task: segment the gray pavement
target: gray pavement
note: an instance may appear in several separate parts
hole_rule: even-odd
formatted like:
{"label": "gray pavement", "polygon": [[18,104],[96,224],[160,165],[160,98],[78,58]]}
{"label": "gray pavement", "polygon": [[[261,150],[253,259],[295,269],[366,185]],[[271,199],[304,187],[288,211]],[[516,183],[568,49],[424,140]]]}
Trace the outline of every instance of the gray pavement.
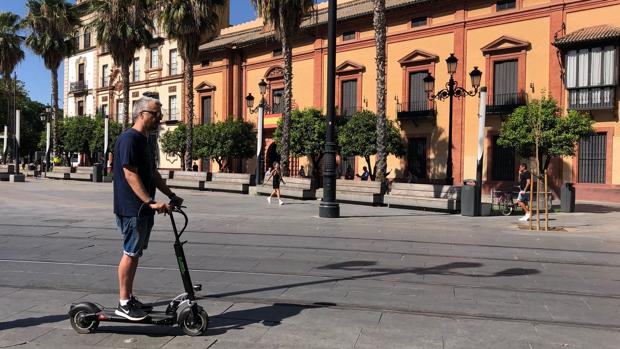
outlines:
{"label": "gray pavement", "polygon": [[[113,306],[117,301],[116,267],[122,247],[111,210],[111,184],[36,180],[25,183],[0,183],[0,348],[87,348],[188,348],[619,348],[620,344],[620,208],[593,203],[580,203],[575,214],[551,214],[551,225],[562,230],[550,232],[532,232],[517,224],[516,217],[465,217],[431,212],[341,204],[341,219],[327,220],[318,218],[318,202],[286,200],[285,206],[269,205],[264,197],[177,190],[178,195],[185,197],[191,221],[186,234],[186,253],[194,282],[203,284],[200,301],[212,318],[206,337],[187,337],[176,327],[102,323],[96,333],[78,336],[71,328],[66,314],[71,303],[85,299]],[[144,300],[158,303],[180,292],[182,288],[173,252],[170,224],[166,217],[157,217],[149,248],[142,259],[134,291]]]}

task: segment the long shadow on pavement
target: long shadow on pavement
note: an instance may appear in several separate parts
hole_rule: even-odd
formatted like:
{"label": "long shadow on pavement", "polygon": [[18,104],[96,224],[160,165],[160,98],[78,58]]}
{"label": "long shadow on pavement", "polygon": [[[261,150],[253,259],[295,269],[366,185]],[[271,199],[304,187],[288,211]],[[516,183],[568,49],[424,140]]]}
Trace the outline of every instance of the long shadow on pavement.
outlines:
{"label": "long shadow on pavement", "polygon": [[4,322],[0,322],[0,331],[9,329],[18,328],[32,327],[44,324],[53,323],[65,320],[69,321],[68,320],[68,316],[66,313],[61,315],[49,315],[38,317],[33,317],[18,319],[13,320]]}

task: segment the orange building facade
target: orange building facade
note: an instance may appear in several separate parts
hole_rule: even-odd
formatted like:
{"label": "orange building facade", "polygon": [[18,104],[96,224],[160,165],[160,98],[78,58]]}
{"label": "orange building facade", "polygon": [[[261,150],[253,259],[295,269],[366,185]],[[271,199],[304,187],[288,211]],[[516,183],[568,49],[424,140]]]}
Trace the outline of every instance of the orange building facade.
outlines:
{"label": "orange building facade", "polygon": [[[407,146],[407,155],[401,158],[390,156],[388,162],[389,177],[395,180],[440,184],[445,176],[448,144],[449,106],[447,101],[428,102],[421,79],[429,72],[436,78],[436,90],[449,80],[445,60],[452,52],[459,60],[455,77],[461,87],[472,89],[468,73],[476,66],[483,72],[482,83],[488,90],[483,179],[485,190],[510,186],[515,182],[518,163],[532,159],[519,159],[512,149],[499,147],[496,142],[502,122],[511,111],[528,100],[548,93],[558,100],[563,109],[578,109],[592,116],[597,134],[579,141],[576,157],[553,160],[549,168],[553,191],[558,195],[563,182],[575,183],[578,199],[620,202],[620,124],[618,120],[619,99],[617,91],[620,36],[620,0],[556,0],[448,1],[403,0],[387,2],[387,64],[386,71],[387,117],[397,122]],[[265,97],[269,105],[284,87],[280,44],[258,18],[254,21],[226,28],[213,40],[201,46],[201,59],[194,67],[195,124],[220,121],[230,116],[257,124],[257,114],[250,114],[245,106],[245,95],[260,96],[258,84],[263,78],[268,84]],[[339,1],[337,35],[336,103],[339,115],[347,116],[360,109],[376,110],[376,74],[374,30],[372,24],[372,1],[366,0]],[[319,4],[317,15],[305,21],[293,43],[293,108],[314,107],[326,111],[327,47],[326,4]],[[453,174],[456,185],[466,178],[475,178],[477,157],[479,96],[455,99],[453,119]],[[264,117],[266,166],[278,158],[272,136],[280,115],[280,106],[275,106]],[[359,174],[365,160],[339,158],[341,173],[350,165]],[[252,159],[236,165],[238,171],[255,172],[256,160]],[[294,173],[298,165],[309,165],[304,158],[290,162]]]}

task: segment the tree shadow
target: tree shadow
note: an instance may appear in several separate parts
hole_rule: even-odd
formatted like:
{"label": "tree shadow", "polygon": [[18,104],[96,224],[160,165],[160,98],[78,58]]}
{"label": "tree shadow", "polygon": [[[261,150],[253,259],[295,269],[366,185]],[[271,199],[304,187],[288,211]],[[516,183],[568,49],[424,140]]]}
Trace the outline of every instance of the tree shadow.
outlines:
{"label": "tree shadow", "polygon": [[38,317],[31,317],[3,322],[0,322],[0,331],[16,328],[22,328],[38,326],[44,324],[53,323],[69,319],[67,314],[63,314],[61,315],[49,315]]}
{"label": "tree shadow", "polygon": [[306,309],[313,309],[325,307],[323,305],[318,304],[314,305],[304,305],[285,303],[274,303],[274,304],[251,309],[247,309],[227,312],[211,317],[207,335],[219,335],[231,330],[238,330],[243,329],[247,326],[254,324],[261,324],[265,326],[271,327],[280,325],[285,319],[293,317],[299,314]]}
{"label": "tree shadow", "polygon": [[583,203],[577,203],[575,206],[575,212],[594,213],[605,213],[620,212],[620,206],[610,205],[599,204]]}

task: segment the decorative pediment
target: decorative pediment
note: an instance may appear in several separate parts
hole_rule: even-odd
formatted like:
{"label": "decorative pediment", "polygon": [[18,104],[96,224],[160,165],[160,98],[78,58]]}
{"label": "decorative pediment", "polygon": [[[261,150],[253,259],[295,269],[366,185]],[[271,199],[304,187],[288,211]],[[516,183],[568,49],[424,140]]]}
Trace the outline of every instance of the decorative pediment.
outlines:
{"label": "decorative pediment", "polygon": [[195,87],[195,90],[199,92],[204,92],[213,91],[216,89],[215,85],[212,84],[206,81],[204,81],[199,84],[199,85]]}
{"label": "decorative pediment", "polygon": [[349,73],[354,73],[361,72],[365,71],[365,66],[362,65],[349,60],[346,60],[338,66],[336,68],[336,74]]}
{"label": "decorative pediment", "polygon": [[511,51],[520,51],[527,50],[531,48],[530,42],[518,39],[513,37],[507,36],[502,36],[480,49],[485,54],[494,54]]}
{"label": "decorative pediment", "polygon": [[421,50],[415,50],[405,56],[398,61],[402,65],[400,66],[417,65],[435,63],[439,61],[439,57],[437,55]]}
{"label": "decorative pediment", "polygon": [[279,79],[284,77],[284,69],[280,66],[271,66],[266,72],[264,76],[265,79],[270,80]]}

